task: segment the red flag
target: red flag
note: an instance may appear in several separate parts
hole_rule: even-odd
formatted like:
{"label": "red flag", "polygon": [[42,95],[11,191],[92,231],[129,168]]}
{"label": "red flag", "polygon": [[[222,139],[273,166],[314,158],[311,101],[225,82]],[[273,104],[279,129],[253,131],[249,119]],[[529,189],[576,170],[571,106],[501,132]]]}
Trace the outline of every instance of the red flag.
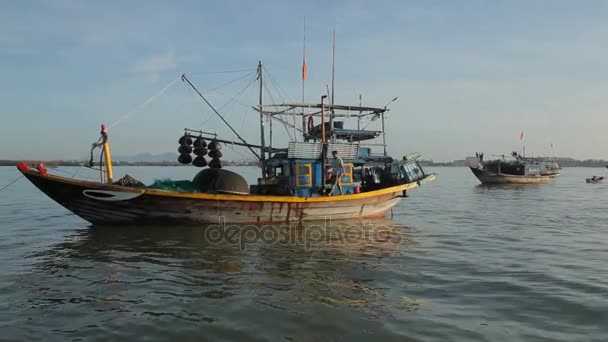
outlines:
{"label": "red flag", "polygon": [[522,131],[520,135],[520,140],[523,140],[524,136],[524,132]]}
{"label": "red flag", "polygon": [[305,56],[303,60],[302,73],[302,80],[304,80],[305,81],[307,77],[307,66]]}

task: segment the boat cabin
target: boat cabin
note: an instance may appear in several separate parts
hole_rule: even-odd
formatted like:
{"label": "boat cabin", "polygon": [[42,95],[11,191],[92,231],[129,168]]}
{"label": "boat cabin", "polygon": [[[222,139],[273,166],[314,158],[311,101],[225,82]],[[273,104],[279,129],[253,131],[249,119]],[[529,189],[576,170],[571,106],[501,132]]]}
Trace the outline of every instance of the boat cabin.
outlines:
{"label": "boat cabin", "polygon": [[[326,196],[332,187],[334,182],[331,176],[331,157],[323,158],[323,144],[319,142],[290,142],[287,153],[281,152],[275,154],[269,159],[265,161],[265,172],[264,177],[258,179],[258,184],[251,186],[251,194],[282,195],[288,195],[300,197],[307,197]],[[422,168],[417,161],[418,155],[410,155],[398,160],[382,155],[373,155],[369,147],[360,147],[354,143],[327,143],[325,149],[329,151],[337,151],[344,164],[344,172],[340,181],[344,194],[351,194],[379,189],[400,184],[415,182],[426,176]],[[339,189],[335,186],[332,195],[339,195]]]}

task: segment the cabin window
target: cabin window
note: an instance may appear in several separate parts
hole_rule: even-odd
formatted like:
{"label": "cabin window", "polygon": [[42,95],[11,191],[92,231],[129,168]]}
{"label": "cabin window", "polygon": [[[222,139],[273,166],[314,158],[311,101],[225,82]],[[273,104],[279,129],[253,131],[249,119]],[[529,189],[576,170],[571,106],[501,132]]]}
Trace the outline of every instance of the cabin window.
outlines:
{"label": "cabin window", "polygon": [[296,187],[311,187],[312,185],[312,164],[297,164],[296,167]]}
{"label": "cabin window", "polygon": [[341,183],[345,185],[348,185],[353,184],[353,171],[354,167],[352,163],[345,163],[344,166],[344,173],[341,178]]}

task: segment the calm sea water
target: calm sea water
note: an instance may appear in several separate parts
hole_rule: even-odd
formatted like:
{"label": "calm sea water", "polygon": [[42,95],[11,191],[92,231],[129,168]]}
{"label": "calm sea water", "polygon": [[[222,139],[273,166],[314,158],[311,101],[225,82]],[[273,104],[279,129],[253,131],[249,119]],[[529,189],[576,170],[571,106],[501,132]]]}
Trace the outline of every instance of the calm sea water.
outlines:
{"label": "calm sea water", "polygon": [[[361,222],[318,223],[301,227],[267,227],[276,235],[263,236],[253,228],[238,241],[215,241],[202,228],[186,227],[93,227],[50,200],[24,178],[0,193],[0,340],[46,341],[171,340],[347,341],[376,339],[406,341],[604,341],[608,340],[608,184],[586,185],[583,178],[607,173],[605,169],[571,168],[549,185],[509,187],[481,186],[466,168],[435,168],[439,179],[413,192],[394,209],[392,219]],[[119,167],[117,174],[128,173],[148,183],[157,178],[191,179],[195,170],[188,168]],[[97,178],[96,174],[80,167],[51,170],[70,176]],[[14,168],[0,168],[0,187],[19,176]],[[236,168],[251,181],[257,177],[256,169]]]}

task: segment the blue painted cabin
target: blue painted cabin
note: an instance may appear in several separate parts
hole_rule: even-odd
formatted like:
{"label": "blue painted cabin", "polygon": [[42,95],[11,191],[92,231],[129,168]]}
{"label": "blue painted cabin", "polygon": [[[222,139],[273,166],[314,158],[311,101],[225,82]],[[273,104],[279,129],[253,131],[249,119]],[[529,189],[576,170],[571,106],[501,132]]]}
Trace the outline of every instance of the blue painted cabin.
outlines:
{"label": "blue painted cabin", "polygon": [[[293,174],[291,178],[294,186],[296,196],[301,197],[307,197],[318,196],[324,193],[323,185],[322,161],[310,159],[289,159],[291,169],[294,170]],[[341,177],[341,182],[344,194],[353,194],[355,186],[353,176],[353,164],[345,162],[344,164],[345,174]],[[337,186],[334,190],[334,195],[339,195],[339,190]],[[332,184],[328,182],[325,186],[327,189],[331,188]]]}

